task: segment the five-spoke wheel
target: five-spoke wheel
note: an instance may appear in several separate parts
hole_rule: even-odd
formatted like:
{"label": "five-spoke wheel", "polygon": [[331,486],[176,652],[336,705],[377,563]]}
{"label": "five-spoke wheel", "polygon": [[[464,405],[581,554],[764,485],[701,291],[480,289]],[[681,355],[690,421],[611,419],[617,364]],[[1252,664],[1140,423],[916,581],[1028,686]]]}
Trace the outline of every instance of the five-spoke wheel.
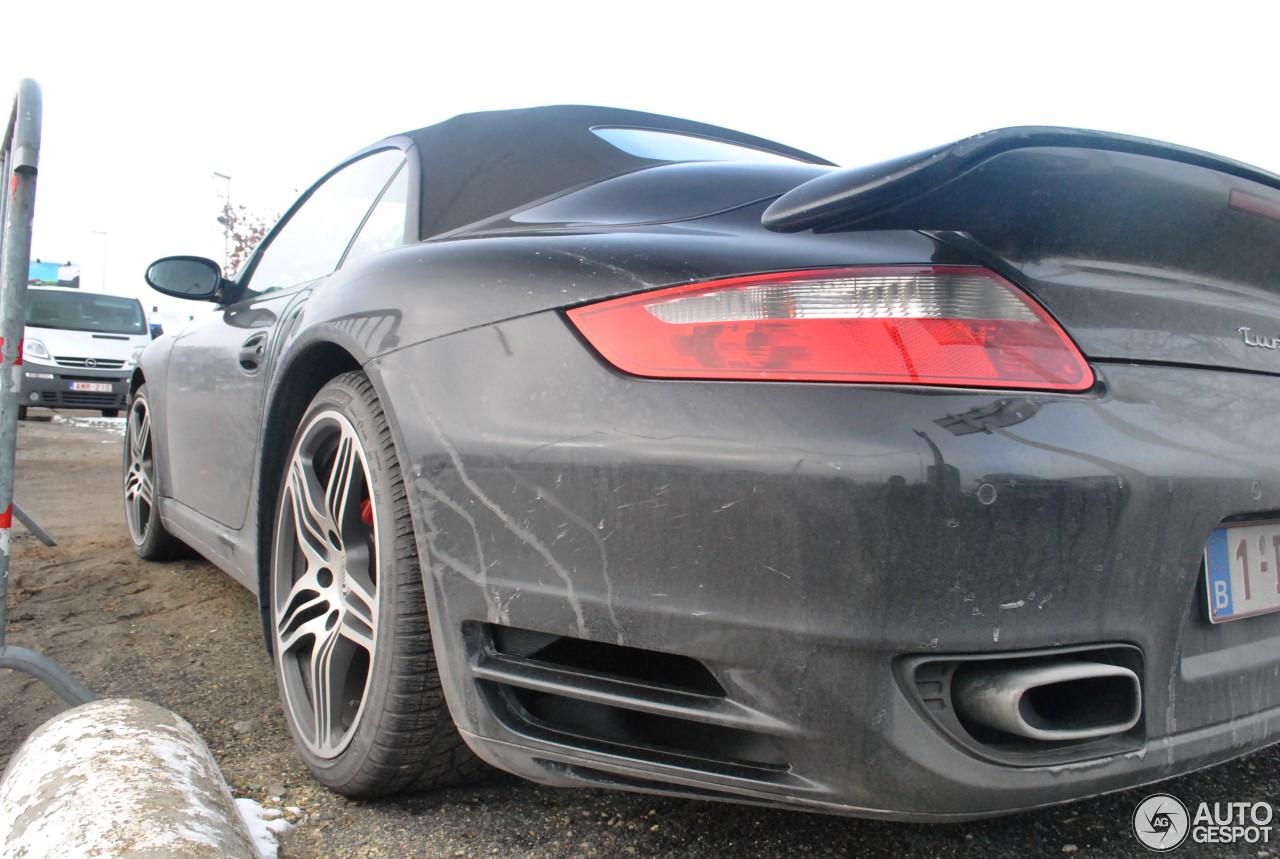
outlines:
{"label": "five-spoke wheel", "polygon": [[147,389],[144,384],[133,394],[129,407],[124,455],[123,493],[126,519],[131,539],[138,554],[146,560],[169,560],[184,553],[185,546],[163,527],[156,504],[155,456]]}
{"label": "five-spoke wheel", "polygon": [[274,633],[285,703],[303,745],[319,758],[332,758],[346,749],[365,707],[369,684],[369,668],[375,655],[378,624],[378,534],[365,451],[351,421],[338,410],[326,410],[312,416],[299,434],[287,468],[280,507],[273,570]]}
{"label": "five-spoke wheel", "polygon": [[367,377],[351,372],[330,382],[316,396],[301,419],[281,475],[265,600],[269,611],[271,642],[287,720],[304,761],[322,783],[351,796],[369,796],[457,781],[475,772],[480,764],[465,748],[443,703],[431,642],[423,588],[404,485],[386,416]]}

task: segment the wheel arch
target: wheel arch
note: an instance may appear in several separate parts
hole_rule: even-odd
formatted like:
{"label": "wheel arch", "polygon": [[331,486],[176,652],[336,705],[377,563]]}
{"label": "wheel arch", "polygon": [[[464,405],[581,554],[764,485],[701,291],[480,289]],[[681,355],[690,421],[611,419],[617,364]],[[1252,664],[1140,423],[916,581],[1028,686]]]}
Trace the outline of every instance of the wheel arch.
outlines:
{"label": "wheel arch", "polygon": [[273,649],[268,603],[271,548],[274,529],[275,504],[282,478],[282,470],[297,428],[308,406],[317,394],[328,382],[347,372],[364,372],[360,363],[345,347],[330,341],[319,341],[311,344],[290,357],[274,379],[269,400],[263,415],[262,445],[259,453],[256,523],[256,552],[259,608],[265,645],[270,655]]}

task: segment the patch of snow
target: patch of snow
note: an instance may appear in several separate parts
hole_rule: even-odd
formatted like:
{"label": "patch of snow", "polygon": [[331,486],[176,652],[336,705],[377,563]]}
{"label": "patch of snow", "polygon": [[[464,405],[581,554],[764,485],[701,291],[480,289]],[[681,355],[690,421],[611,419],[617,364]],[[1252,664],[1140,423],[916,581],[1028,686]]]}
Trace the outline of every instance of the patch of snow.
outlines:
{"label": "patch of snow", "polygon": [[82,416],[78,415],[70,416],[55,413],[50,422],[89,428],[111,433],[115,435],[124,436],[127,428],[127,419],[123,417],[109,418],[98,416]]}
{"label": "patch of snow", "polygon": [[[235,802],[237,811],[250,834],[261,859],[277,859],[278,853],[277,836],[291,829],[293,825],[283,818],[284,812],[277,808],[266,808],[251,798],[237,798]],[[302,810],[291,806],[288,811],[297,815]]]}

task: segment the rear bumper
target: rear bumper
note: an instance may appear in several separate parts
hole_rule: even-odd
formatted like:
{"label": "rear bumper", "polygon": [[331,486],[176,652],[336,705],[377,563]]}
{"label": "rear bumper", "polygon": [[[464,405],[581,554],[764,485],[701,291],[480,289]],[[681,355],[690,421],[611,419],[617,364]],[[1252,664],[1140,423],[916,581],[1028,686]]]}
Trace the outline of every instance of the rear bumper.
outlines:
{"label": "rear bumper", "polygon": [[[918,822],[954,822],[1027,811],[1146,784],[1235,758],[1280,737],[1280,708],[1239,720],[1229,729],[1214,727],[1172,736],[1150,743],[1144,753],[1128,756],[1112,764],[1079,772],[1060,768],[1050,773],[1018,773],[1015,780],[1006,771],[963,772],[971,769],[965,760],[959,768],[951,768],[952,761],[924,735],[918,738],[927,743],[920,753],[925,760],[900,759],[901,777],[872,769],[886,764],[883,758],[846,775],[844,779],[885,784],[862,804],[848,801],[840,791],[800,782],[784,790],[769,789],[756,782],[715,779],[700,769],[658,769],[618,756],[595,756],[576,747],[540,746],[517,734],[501,740],[462,731],[463,737],[480,756],[493,765],[539,783],[565,787],[602,787],[863,817]],[[958,793],[978,794],[982,800],[957,809],[948,799]],[[1251,738],[1270,737],[1257,745],[1241,746],[1230,736],[1236,728]],[[891,782],[916,781],[896,795]],[[1142,766],[1143,759],[1155,756],[1162,761],[1159,767]]]}
{"label": "rear bumper", "polygon": [[[597,784],[856,814],[938,820],[1007,813],[1143,784],[1236,756],[1280,740],[1280,613],[1214,626],[1207,621],[1201,558],[1208,533],[1227,517],[1274,517],[1280,509],[1280,456],[1266,419],[1280,410],[1280,388],[1271,377],[1175,368],[1099,365],[1100,388],[1081,396],[855,386],[643,381],[601,367],[556,315],[547,314],[448,337],[388,355],[370,368],[392,415],[416,524],[436,643],[451,711],[473,749],[500,767],[549,784]],[[953,735],[901,668],[911,659],[1041,654],[1077,647],[1136,651],[1143,710],[1138,726],[1112,745],[992,754]],[[562,663],[526,644],[494,645],[493,630],[506,627],[609,646]]]}
{"label": "rear bumper", "polygon": [[[23,363],[19,405],[31,407],[97,409],[123,409],[127,407],[129,388],[129,370],[98,370],[87,368],[70,368],[33,362],[28,358]],[[76,390],[87,386],[98,387],[108,385],[108,390]]]}

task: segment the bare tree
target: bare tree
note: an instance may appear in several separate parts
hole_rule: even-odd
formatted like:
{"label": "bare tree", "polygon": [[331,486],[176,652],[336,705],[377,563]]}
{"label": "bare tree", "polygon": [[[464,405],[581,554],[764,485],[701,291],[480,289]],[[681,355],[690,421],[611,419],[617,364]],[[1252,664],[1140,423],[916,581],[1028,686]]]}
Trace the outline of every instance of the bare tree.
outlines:
{"label": "bare tree", "polygon": [[224,274],[230,278],[237,272],[266,234],[276,219],[272,216],[264,217],[252,212],[246,206],[227,203],[223,205],[222,214],[216,219],[223,226],[226,239],[226,258],[224,262]]}

